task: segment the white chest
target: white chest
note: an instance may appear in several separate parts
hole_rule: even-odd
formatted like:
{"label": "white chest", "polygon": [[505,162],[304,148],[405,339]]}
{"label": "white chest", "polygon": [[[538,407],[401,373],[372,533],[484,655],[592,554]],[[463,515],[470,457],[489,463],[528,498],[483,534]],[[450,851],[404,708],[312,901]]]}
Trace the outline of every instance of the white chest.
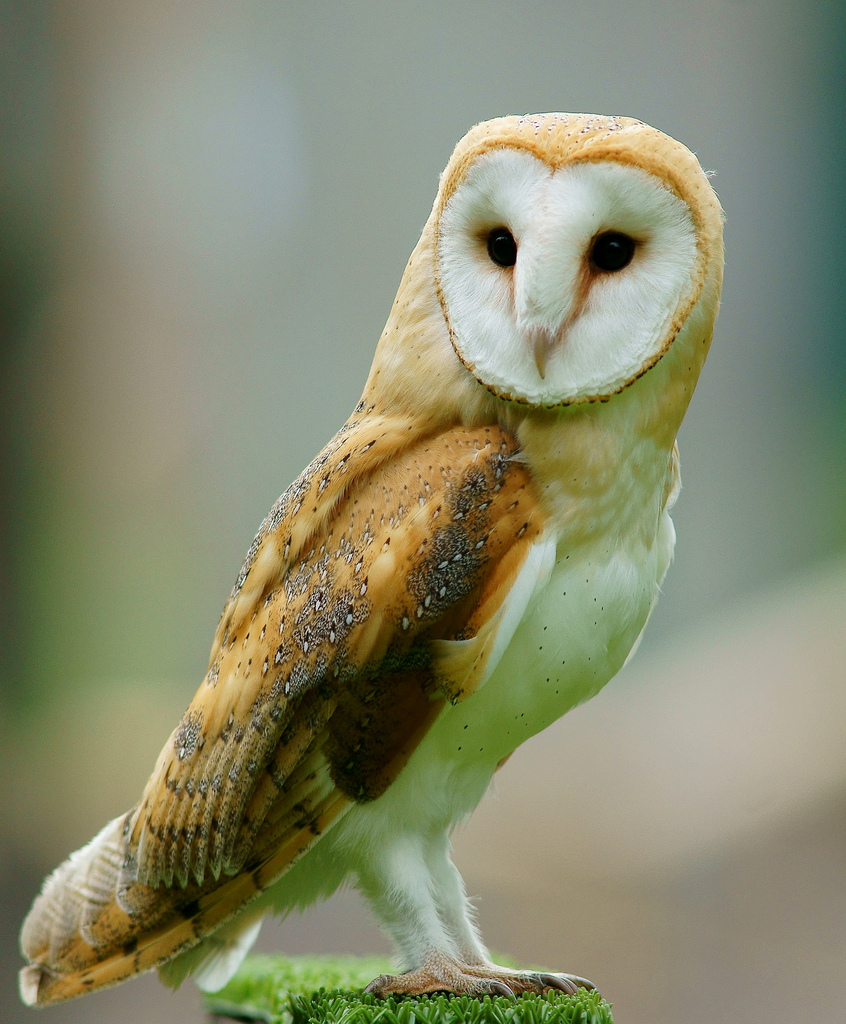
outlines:
{"label": "white chest", "polygon": [[501,735],[500,743],[508,749],[498,753],[500,758],[578,704],[595,695],[621,668],[645,626],[656,597],[661,576],[655,548],[632,552],[621,547],[611,550],[588,551],[559,557],[547,581],[536,592],[492,676],[474,697],[480,698],[473,717],[490,722],[491,740]]}
{"label": "white chest", "polygon": [[670,517],[664,512],[652,545],[618,543],[592,546],[575,553],[558,550],[552,569],[541,577],[495,669],[484,685],[465,701],[445,709],[412,759],[439,765],[449,777],[447,788],[456,787],[454,799],[468,811],[478,802],[496,765],[520,744],[593,695],[618,672],[637,643],[651,611],[672,556],[675,535]]}

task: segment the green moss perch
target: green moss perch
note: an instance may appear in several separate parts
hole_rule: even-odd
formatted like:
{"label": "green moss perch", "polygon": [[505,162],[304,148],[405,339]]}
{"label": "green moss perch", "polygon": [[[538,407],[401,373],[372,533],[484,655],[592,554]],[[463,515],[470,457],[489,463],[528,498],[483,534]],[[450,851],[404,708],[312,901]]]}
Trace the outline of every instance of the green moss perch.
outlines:
{"label": "green moss perch", "polygon": [[235,977],[219,992],[204,999],[207,1010],[218,1020],[256,1021],[265,1024],[397,1024],[613,1024],[610,1007],[597,992],[581,991],[573,997],[556,991],[545,996],[527,995],[514,999],[499,996],[479,998],[441,994],[416,998],[390,998],[381,1000],[362,991],[375,976],[392,970],[389,960],[379,957],[311,957],[248,956]]}

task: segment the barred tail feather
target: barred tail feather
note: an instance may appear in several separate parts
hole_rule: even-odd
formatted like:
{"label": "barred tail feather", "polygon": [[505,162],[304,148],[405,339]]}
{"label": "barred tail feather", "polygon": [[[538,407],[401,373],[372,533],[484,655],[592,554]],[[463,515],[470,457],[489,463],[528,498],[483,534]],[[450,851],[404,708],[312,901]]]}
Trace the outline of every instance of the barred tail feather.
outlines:
{"label": "barred tail feather", "polygon": [[31,961],[59,961],[78,935],[88,942],[93,919],[114,899],[116,882],[123,858],[123,827],[126,820],[124,816],[110,822],[86,846],[75,852],[45,880],[41,891],[24,923],[20,937],[22,953]]}
{"label": "barred tail feather", "polygon": [[[117,889],[124,858],[124,828],[131,814],[110,822],[89,845],[74,854],[48,878],[22,928],[21,947],[30,964],[20,972],[20,995],[27,1005],[48,1005],[117,983],[131,976],[161,966],[190,949],[226,923],[285,872],[350,806],[350,800],[334,791],[326,795],[314,809],[307,827],[290,830],[280,845],[273,844],[248,871],[220,883],[211,879],[202,887],[190,884],[184,891],[135,885],[144,898],[129,900],[138,912],[128,913],[118,902]],[[259,924],[248,910],[243,925],[240,919],[197,959],[186,958],[186,971],[163,972],[168,981],[179,983],[187,973],[198,969],[206,986],[223,985],[255,940]]]}

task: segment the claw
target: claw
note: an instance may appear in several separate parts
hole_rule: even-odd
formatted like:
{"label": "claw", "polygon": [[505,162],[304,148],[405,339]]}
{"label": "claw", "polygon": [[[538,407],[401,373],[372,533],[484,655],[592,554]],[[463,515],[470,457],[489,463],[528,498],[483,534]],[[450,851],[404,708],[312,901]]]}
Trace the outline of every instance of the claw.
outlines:
{"label": "claw", "polygon": [[382,990],[390,981],[390,976],[384,974],[377,977],[365,987],[364,992],[367,994],[372,994],[382,998]]}
{"label": "claw", "polygon": [[566,976],[580,988],[592,991],[596,991],[596,987],[592,982],[587,979],[572,975]]}
{"label": "claw", "polygon": [[501,996],[515,1000],[516,996],[512,989],[502,981],[491,979],[486,986],[487,989],[491,995],[496,995]]}
{"label": "claw", "polygon": [[578,991],[578,984],[572,979],[565,975],[547,974],[537,974],[538,982],[546,988],[552,988],[563,992],[569,995],[575,995]]}
{"label": "claw", "polygon": [[399,975],[380,974],[363,991],[380,999],[392,994],[414,996],[440,991],[471,994],[480,997],[487,995],[514,999],[525,992],[541,993],[552,989],[571,995],[577,994],[579,988],[594,990],[593,983],[574,975],[526,971],[509,971],[492,964],[465,965],[455,961],[451,964],[435,964]]}

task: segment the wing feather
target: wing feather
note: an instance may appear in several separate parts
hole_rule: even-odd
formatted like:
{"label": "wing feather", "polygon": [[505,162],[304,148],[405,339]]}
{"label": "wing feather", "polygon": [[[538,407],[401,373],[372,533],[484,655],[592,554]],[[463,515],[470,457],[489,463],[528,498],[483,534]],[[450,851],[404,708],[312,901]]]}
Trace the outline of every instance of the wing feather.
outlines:
{"label": "wing feather", "polygon": [[368,446],[341,433],[308,475],[282,497],[260,532],[221,619],[205,679],[162,753],[137,807],[50,877],[29,918],[21,941],[33,965],[22,977],[22,991],[42,1003],[69,997],[161,964],[201,940],[277,879],[352,803],[375,799],[390,785],[446,702],[464,699],[479,682],[507,615],[507,596],[544,528],[513,438],[494,428],[458,429],[409,445],[375,471],[345,475],[352,450],[364,457]]}
{"label": "wing feather", "polygon": [[[185,884],[189,874],[200,884],[208,871],[216,878],[239,871],[284,774],[285,759],[267,772],[275,752],[287,747],[298,730],[302,745],[323,728],[332,709],[336,779],[346,778],[351,796],[376,795],[388,782],[354,781],[344,759],[353,737],[366,746],[361,725],[367,703],[379,699],[381,717],[390,715],[397,675],[386,671],[385,659],[406,672],[419,664],[433,672],[430,644],[434,633],[450,638],[464,629],[473,610],[481,629],[493,606],[502,605],[502,592],[537,534],[537,514],[528,499],[526,471],[512,460],[513,443],[497,432],[456,431],[413,447],[336,504],[333,518],[282,575],[270,576],[239,631],[226,627],[212,656],[213,683],[207,678],[182,720],[147,787],[133,821],[129,848],[136,853],[135,878],[149,886]],[[425,707],[438,686],[428,677],[416,699]],[[258,567],[273,560],[260,554],[275,538],[268,532],[256,560]]]}

